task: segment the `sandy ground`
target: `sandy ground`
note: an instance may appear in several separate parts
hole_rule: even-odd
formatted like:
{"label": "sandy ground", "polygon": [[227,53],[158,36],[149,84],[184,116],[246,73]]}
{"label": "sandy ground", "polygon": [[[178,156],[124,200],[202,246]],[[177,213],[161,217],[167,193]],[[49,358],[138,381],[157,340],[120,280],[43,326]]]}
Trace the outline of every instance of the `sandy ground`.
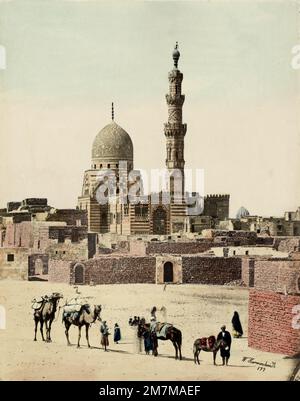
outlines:
{"label": "sandy ground", "polygon": [[[247,324],[248,290],[239,288],[198,285],[170,285],[163,292],[163,286],[147,285],[110,285],[90,287],[86,286],[79,287],[82,295],[90,297],[90,304],[102,304],[102,319],[106,319],[112,333],[114,323],[118,322],[121,328],[122,340],[118,345],[114,344],[110,336],[110,352],[104,352],[100,345],[99,321],[91,327],[90,336],[91,349],[87,348],[85,336],[81,338],[81,349],[73,345],[68,348],[60,315],[53,325],[52,334],[53,343],[43,343],[39,333],[37,342],[33,341],[34,330],[31,305],[31,300],[35,297],[57,291],[64,293],[61,305],[76,294],[74,288],[68,285],[43,282],[26,282],[4,280],[0,282],[0,304],[5,305],[7,317],[6,330],[0,330],[0,380],[161,380],[289,380],[296,361],[281,355],[265,353],[247,347]],[[167,307],[167,321],[181,329],[183,334],[182,361],[174,360],[174,349],[171,342],[159,342],[159,354],[157,358],[137,352],[133,329],[128,326],[128,317],[135,315],[145,316],[149,320],[150,309],[153,305]],[[212,365],[212,353],[200,352],[201,366],[193,364],[192,344],[196,338],[218,333],[220,326],[225,323],[231,331],[231,320],[234,309],[239,312],[245,333],[243,339],[233,339],[230,363],[228,367],[221,366],[221,358],[218,353],[217,360],[218,366]],[[257,369],[258,365],[243,360],[244,357],[251,357],[258,362],[275,362],[276,368],[266,367],[263,372]],[[76,344],[78,328],[72,327],[70,331],[71,343]]]}

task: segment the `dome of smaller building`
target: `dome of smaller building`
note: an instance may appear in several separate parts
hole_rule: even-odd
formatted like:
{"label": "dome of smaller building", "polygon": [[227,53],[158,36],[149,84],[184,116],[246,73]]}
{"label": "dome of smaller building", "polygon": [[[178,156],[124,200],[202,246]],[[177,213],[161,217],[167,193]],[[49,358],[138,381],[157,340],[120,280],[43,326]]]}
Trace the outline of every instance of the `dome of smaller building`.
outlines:
{"label": "dome of smaller building", "polygon": [[237,212],[236,217],[238,219],[242,219],[240,218],[246,217],[250,215],[249,211],[244,207],[243,206],[239,208]]}

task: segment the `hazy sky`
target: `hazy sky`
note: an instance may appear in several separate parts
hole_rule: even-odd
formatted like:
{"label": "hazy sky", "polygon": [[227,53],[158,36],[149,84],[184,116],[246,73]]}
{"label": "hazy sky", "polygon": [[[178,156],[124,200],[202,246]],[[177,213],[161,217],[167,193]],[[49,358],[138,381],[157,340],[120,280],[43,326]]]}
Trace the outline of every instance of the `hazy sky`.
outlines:
{"label": "hazy sky", "polygon": [[130,134],[134,144],[135,168],[147,169],[165,167],[165,139],[162,126],[167,120],[167,107],[164,99],[168,89],[167,73],[172,67],[171,53],[175,42],[179,42],[181,57],[178,68],[184,73],[183,92],[186,96],[183,115],[188,127],[185,139],[186,168],[203,168],[205,172],[205,193],[229,193],[231,197],[230,214],[234,216],[239,206],[244,205],[253,214],[282,215],[285,210],[295,210],[300,203],[299,71],[291,69],[292,48],[299,43],[299,5],[294,1],[192,1],[168,2],[66,0],[0,1],[0,44],[6,48],[6,70],[0,70],[0,206],[4,207],[7,201],[35,196],[48,198],[51,205],[59,207],[75,207],[77,197],[81,191],[83,172],[90,167],[91,148],[94,137],[103,126],[110,122],[110,103],[115,102],[115,120]]}

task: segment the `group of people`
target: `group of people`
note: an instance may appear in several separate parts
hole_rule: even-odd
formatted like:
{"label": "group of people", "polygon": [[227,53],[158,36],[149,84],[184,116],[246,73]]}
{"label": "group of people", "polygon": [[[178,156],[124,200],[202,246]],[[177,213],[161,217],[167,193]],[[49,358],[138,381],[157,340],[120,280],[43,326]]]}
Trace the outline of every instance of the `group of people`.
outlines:
{"label": "group of people", "polygon": [[[227,365],[230,357],[230,351],[232,340],[230,332],[226,330],[226,326],[223,325],[217,337],[217,341],[223,340],[227,345],[225,348],[221,348],[221,354],[223,365]],[[156,323],[156,309],[155,307],[151,310],[150,327],[150,331],[146,331],[143,333],[145,354],[149,355],[153,348],[151,334],[155,329]],[[231,321],[232,325],[232,332],[234,338],[239,338],[243,336],[243,331],[238,312],[235,311]],[[103,321],[100,327],[101,339],[101,344],[104,348],[106,352],[109,345],[109,329],[106,321]],[[121,331],[118,323],[115,323],[114,328],[114,343],[118,344],[121,339]],[[138,326],[140,321],[140,317],[134,315],[134,318],[130,318],[128,322],[130,326]]]}

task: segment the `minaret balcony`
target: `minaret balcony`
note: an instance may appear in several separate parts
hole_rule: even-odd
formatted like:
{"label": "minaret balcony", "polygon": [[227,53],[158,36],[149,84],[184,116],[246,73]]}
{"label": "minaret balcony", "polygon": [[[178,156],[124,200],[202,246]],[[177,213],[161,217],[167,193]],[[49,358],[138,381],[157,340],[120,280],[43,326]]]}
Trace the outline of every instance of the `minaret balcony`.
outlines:
{"label": "minaret balcony", "polygon": [[185,95],[181,94],[183,95],[171,94],[167,94],[166,96],[166,100],[168,105],[176,105],[181,107],[183,104],[185,100]]}
{"label": "minaret balcony", "polygon": [[164,131],[166,136],[178,136],[185,135],[187,130],[187,124],[169,123],[165,123],[164,126]]}

